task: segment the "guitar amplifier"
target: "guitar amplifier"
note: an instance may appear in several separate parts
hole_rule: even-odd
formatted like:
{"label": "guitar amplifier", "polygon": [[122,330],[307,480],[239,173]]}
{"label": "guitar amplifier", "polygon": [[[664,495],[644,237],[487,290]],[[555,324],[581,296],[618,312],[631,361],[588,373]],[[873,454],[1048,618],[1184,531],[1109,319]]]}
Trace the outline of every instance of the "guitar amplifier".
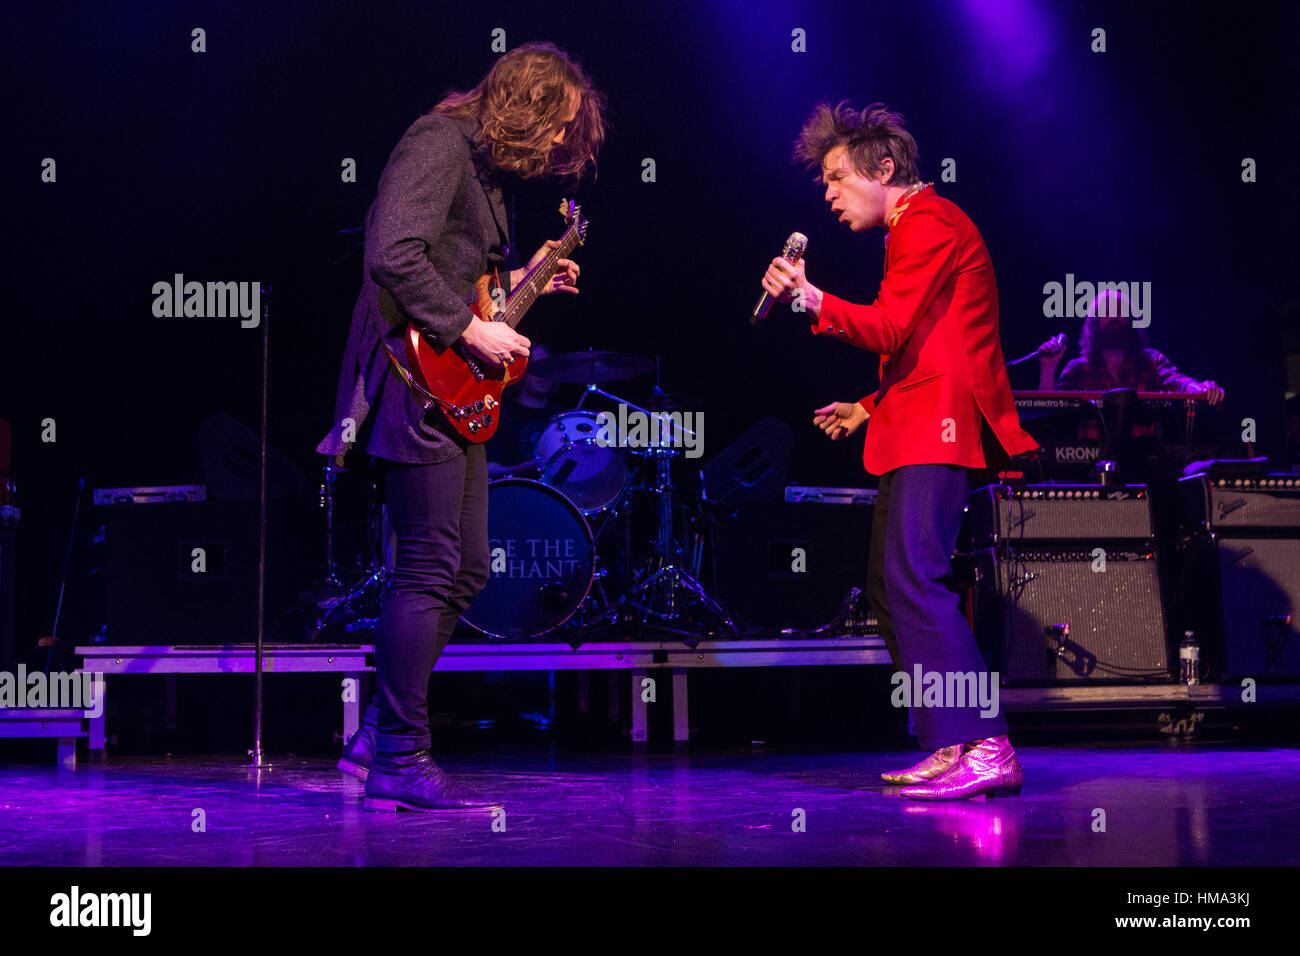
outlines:
{"label": "guitar amplifier", "polygon": [[[1107,550],[1100,556],[1085,544],[1070,548],[1008,548],[984,552],[971,558],[977,572],[976,634],[991,669],[999,672],[1002,683],[1163,682],[1170,679],[1166,622],[1161,593],[1157,561],[1153,551]],[[1067,624],[1069,633],[1048,635],[1046,631]],[[1060,653],[1062,636],[1071,643]]]}
{"label": "guitar amplifier", "polygon": [[739,504],[729,517],[720,521],[717,533],[717,593],[723,604],[746,625],[776,630],[787,629],[812,630],[834,620],[844,606],[846,597],[854,587],[865,590],[873,508],[856,505],[803,502],[772,502]]}
{"label": "guitar amplifier", "polygon": [[1198,638],[1206,674],[1236,677],[1275,678],[1300,677],[1300,537],[1245,537],[1203,534],[1192,536],[1184,542],[1183,611],[1182,628],[1192,630]]}
{"label": "guitar amplifier", "polygon": [[972,493],[968,504],[965,536],[966,550],[976,550],[1006,544],[1022,545],[1028,542],[1091,542],[1150,541],[1155,535],[1147,485],[1105,487],[1094,484],[1060,484],[1052,483],[1014,487],[996,484],[977,489]]}
{"label": "guitar amplifier", "polygon": [[1229,535],[1262,531],[1274,531],[1292,534],[1300,533],[1300,476],[1289,474],[1229,478],[1198,475],[1182,479],[1179,483],[1184,527],[1190,529],[1201,529]]}
{"label": "guitar amplifier", "polygon": [[[171,645],[244,643],[255,640],[258,572],[258,518],[256,501],[226,501],[207,498],[203,485],[95,490],[96,516],[102,548],[104,605],[92,611],[104,625],[94,642],[121,645]],[[274,508],[268,512],[268,620],[292,603],[293,588],[284,570],[289,564],[283,518]]]}

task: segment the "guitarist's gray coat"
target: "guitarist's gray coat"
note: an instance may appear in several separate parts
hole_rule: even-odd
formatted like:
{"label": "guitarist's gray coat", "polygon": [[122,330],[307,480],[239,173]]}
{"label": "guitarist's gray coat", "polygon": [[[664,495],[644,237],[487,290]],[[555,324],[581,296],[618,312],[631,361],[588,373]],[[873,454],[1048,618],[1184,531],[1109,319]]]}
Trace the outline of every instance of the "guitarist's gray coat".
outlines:
{"label": "guitarist's gray coat", "polygon": [[[354,446],[378,457],[399,462],[429,464],[448,460],[461,453],[465,443],[445,424],[439,411],[426,412],[391,366],[384,344],[406,365],[405,323],[416,322],[438,346],[456,341],[473,318],[468,306],[473,301],[475,280],[504,260],[507,225],[499,187],[492,180],[489,161],[481,154],[482,133],[476,121],[429,114],[412,124],[392,153],[380,178],[377,195],[365,219],[365,248],[362,287],[355,306],[337,392],[333,427],[315,450],[336,457]],[[501,273],[501,284],[509,291],[508,275]]]}

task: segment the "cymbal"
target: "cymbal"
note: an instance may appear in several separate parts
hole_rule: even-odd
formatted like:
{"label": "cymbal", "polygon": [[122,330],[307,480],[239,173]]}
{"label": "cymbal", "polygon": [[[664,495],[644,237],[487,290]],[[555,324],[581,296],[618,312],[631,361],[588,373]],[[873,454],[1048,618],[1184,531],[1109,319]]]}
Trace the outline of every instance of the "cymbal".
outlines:
{"label": "cymbal", "polygon": [[552,355],[529,363],[529,370],[538,376],[555,382],[587,384],[624,380],[642,375],[654,368],[654,359],[627,353],[604,351],[587,351]]}
{"label": "cymbal", "polygon": [[683,393],[672,393],[664,392],[657,395],[653,395],[642,403],[646,409],[655,412],[686,410],[698,408],[700,404],[694,397]]}

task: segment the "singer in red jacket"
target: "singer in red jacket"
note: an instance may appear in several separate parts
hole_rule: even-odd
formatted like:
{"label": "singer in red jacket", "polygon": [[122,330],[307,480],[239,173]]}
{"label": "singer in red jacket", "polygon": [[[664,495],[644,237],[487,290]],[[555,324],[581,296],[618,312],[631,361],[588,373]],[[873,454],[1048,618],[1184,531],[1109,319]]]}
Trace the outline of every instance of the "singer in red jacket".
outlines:
{"label": "singer in red jacket", "polygon": [[996,677],[990,676],[952,589],[950,562],[973,472],[999,467],[1011,456],[1035,449],[1038,443],[1019,426],[1000,343],[996,282],[989,253],[976,227],[961,209],[919,179],[916,144],[899,115],[876,103],[859,112],[844,104],[819,106],[807,120],[796,145],[796,159],[821,170],[831,211],[855,233],[886,227],[885,275],[874,303],[857,305],[824,291],[807,280],[804,263],[774,258],[763,280],[764,289],[812,315],[812,331],[880,355],[880,388],[857,403],[835,402],[816,411],[814,421],[833,439],[842,440],[867,424],[863,465],[879,477],[867,590],[896,667],[894,699],[913,705],[923,698],[916,677],[940,674],[945,688],[988,687],[983,700],[957,697],[912,708],[921,747],[936,752],[908,770],[882,775],[887,782],[907,784],[900,793],[914,799],[951,799],[1018,791],[1023,776],[996,699]]}

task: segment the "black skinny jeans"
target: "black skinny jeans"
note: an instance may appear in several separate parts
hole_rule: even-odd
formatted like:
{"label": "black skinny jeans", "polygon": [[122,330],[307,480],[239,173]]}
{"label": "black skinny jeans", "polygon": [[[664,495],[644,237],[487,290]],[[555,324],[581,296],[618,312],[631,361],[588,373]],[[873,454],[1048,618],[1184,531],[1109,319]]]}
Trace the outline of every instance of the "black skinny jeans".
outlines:
{"label": "black skinny jeans", "polygon": [[396,537],[395,558],[375,636],[377,688],[364,722],[376,727],[378,751],[404,754],[431,747],[427,687],[434,666],[462,613],[487,582],[489,571],[487,476],[485,445],[475,444],[450,461],[429,465],[383,462],[385,490],[391,525]]}

